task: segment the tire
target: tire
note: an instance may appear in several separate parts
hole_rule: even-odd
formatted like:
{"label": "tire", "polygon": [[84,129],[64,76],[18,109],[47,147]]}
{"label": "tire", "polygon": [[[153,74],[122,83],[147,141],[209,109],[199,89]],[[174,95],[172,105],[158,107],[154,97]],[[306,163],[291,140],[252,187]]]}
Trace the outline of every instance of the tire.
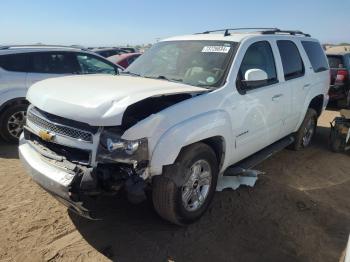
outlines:
{"label": "tire", "polygon": [[350,109],[350,90],[348,90],[346,101],[346,103],[345,107],[348,109]]}
{"label": "tire", "polygon": [[299,129],[294,135],[295,141],[291,146],[292,149],[298,151],[310,146],[311,143],[316,131],[317,125],[317,117],[318,119],[317,113],[314,109],[310,108],[309,108],[306,113],[305,117]]}
{"label": "tire", "polygon": [[[165,168],[162,175],[154,177],[152,183],[152,198],[154,207],[156,211],[162,218],[178,225],[184,225],[192,223],[200,218],[207,209],[210,204],[215,193],[219,169],[217,158],[213,150],[207,145],[203,143],[197,143],[183,149],[174,164]],[[208,185],[209,177],[208,172],[210,172],[211,180]]]}
{"label": "tire", "polygon": [[29,105],[23,104],[16,104],[9,107],[1,114],[0,119],[0,134],[3,139],[8,142],[13,143],[17,143],[20,135],[22,133],[26,118],[26,113],[28,106]]}

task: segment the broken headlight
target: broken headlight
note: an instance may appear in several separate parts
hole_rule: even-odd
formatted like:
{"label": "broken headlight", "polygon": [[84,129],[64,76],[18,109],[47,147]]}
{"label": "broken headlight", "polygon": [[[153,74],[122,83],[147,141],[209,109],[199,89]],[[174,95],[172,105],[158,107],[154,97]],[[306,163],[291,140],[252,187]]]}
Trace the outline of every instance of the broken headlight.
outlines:
{"label": "broken headlight", "polygon": [[100,139],[100,143],[97,154],[97,161],[102,162],[117,162],[137,164],[139,162],[148,160],[148,143],[146,138],[142,138],[137,140],[127,140],[121,139],[120,135],[112,130],[105,130],[101,135]]}

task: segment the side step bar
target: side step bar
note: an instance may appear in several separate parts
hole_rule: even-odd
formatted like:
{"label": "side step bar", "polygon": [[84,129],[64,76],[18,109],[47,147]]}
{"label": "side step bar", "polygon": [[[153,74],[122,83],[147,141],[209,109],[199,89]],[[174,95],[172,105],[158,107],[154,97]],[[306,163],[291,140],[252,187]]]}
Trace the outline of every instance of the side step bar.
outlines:
{"label": "side step bar", "polygon": [[236,176],[241,175],[250,176],[250,173],[254,170],[251,170],[252,168],[270,157],[274,154],[282,150],[294,142],[294,140],[295,140],[293,136],[288,136],[276,142],[256,153],[227,168],[223,175],[224,176]]}

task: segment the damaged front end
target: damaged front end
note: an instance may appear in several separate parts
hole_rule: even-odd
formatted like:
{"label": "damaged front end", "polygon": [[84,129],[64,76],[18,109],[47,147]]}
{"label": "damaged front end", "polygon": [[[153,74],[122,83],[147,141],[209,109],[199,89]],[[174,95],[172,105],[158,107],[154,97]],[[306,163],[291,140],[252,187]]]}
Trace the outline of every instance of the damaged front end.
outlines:
{"label": "damaged front end", "polygon": [[84,204],[85,197],[93,197],[105,195],[114,195],[121,191],[125,191],[129,200],[134,203],[142,202],[146,197],[145,191],[150,184],[149,164],[150,159],[148,138],[141,135],[140,139],[131,140],[121,139],[124,133],[139,122],[171,106],[206,92],[206,91],[158,95],[145,98],[127,106],[124,110],[121,120],[116,126],[96,126],[56,115],[42,110],[32,105],[28,108],[27,120],[19,149],[21,158],[29,174],[35,181],[59,200],[74,211],[85,217],[90,217],[89,211]]}

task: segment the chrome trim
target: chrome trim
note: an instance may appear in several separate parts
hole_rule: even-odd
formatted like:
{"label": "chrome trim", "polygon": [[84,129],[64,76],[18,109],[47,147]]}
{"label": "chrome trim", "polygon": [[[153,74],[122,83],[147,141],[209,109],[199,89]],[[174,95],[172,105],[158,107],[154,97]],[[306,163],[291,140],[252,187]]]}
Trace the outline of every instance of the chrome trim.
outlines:
{"label": "chrome trim", "polygon": [[[31,108],[28,112],[27,117],[27,121],[28,121],[38,127],[55,133],[68,138],[77,140],[82,142],[93,143],[93,135],[91,132],[79,129],[69,126],[68,126],[53,122],[44,117],[40,115],[40,116]],[[40,120],[37,121],[42,121],[47,122],[42,125],[38,124],[32,117],[32,115]],[[68,130],[68,132],[64,132],[59,130],[56,130],[53,128],[49,126],[52,125],[55,127],[59,129],[63,129],[63,128]],[[69,131],[70,131],[78,133],[77,137],[69,135]],[[88,136],[89,138],[84,139],[84,136]],[[81,138],[79,138],[79,134]]]}

